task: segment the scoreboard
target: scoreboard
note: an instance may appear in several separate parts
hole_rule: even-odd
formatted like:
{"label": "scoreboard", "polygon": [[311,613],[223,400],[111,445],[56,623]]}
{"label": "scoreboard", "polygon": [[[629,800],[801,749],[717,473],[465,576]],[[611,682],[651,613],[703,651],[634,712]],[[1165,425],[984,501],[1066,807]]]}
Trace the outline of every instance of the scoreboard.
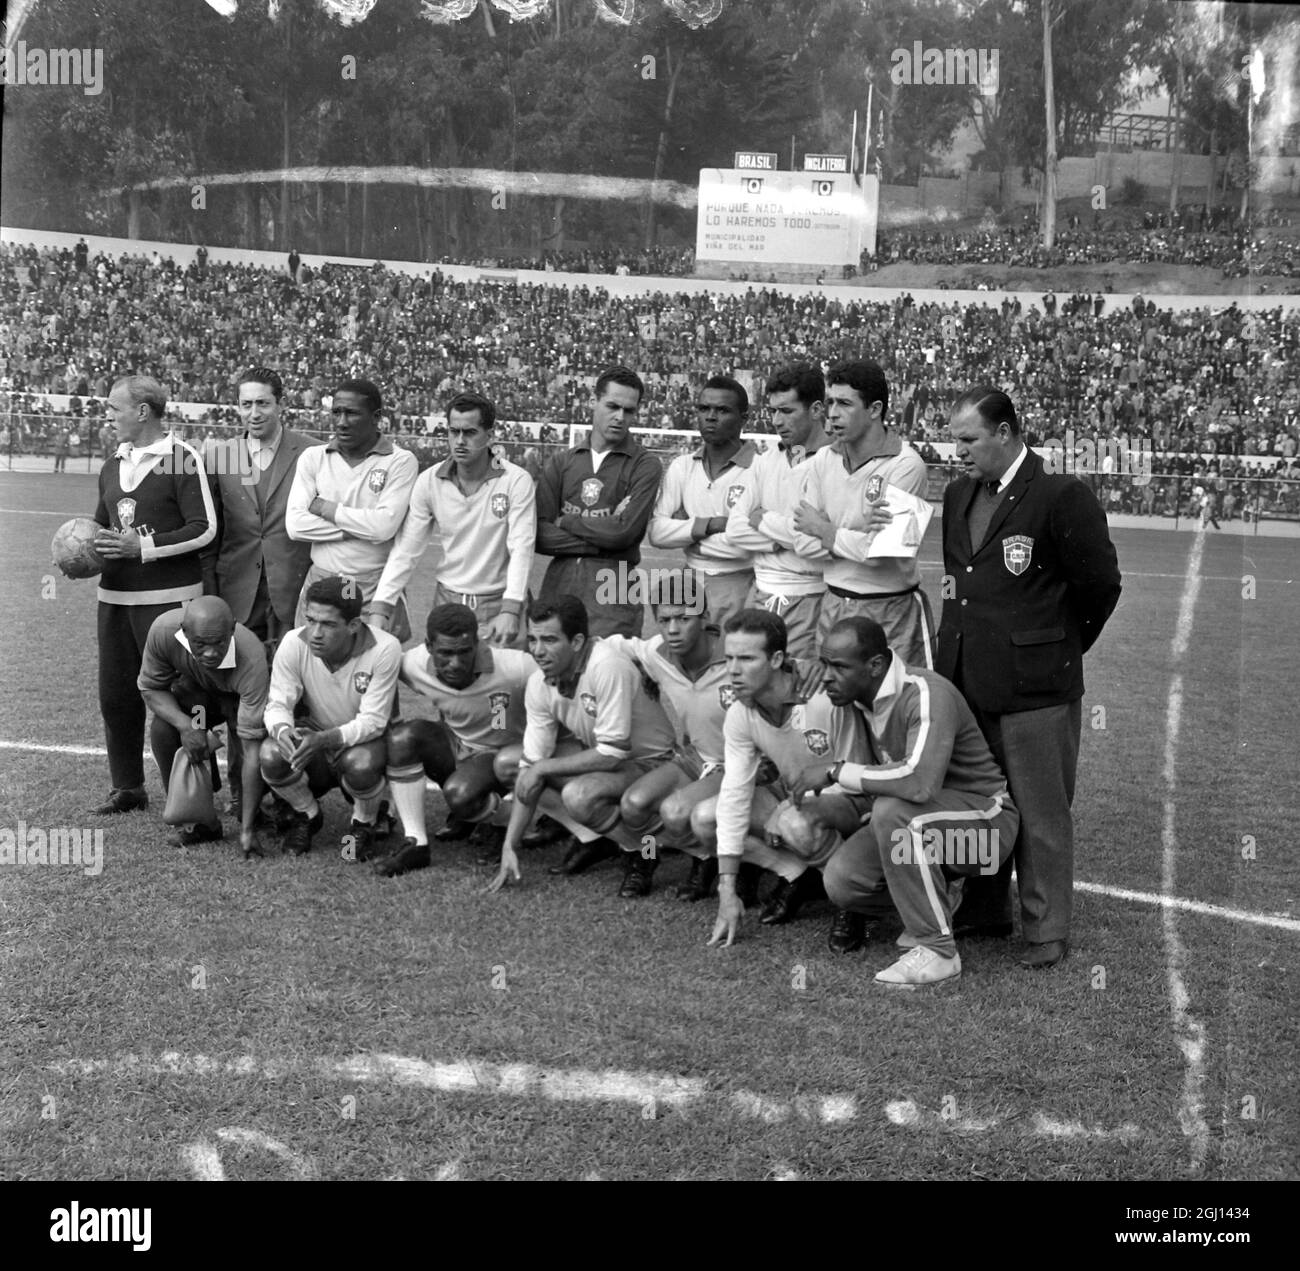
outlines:
{"label": "scoreboard", "polygon": [[[879,188],[876,175],[857,176],[833,170],[836,165],[826,162],[806,171],[776,171],[754,165],[729,169],[707,168],[700,171],[697,229],[696,259],[732,264],[797,264],[828,267],[857,266],[864,247],[875,253]],[[823,161],[836,156],[809,156]]]}

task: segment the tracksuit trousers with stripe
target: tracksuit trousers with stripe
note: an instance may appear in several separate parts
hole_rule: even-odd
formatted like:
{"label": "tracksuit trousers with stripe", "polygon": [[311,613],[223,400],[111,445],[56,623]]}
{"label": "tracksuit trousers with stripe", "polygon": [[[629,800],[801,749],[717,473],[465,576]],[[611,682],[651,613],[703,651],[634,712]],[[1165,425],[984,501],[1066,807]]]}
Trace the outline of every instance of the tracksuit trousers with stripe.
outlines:
{"label": "tracksuit trousers with stripe", "polygon": [[876,916],[880,910],[880,892],[887,888],[907,932],[920,944],[950,959],[956,953],[948,881],[956,875],[993,876],[1012,853],[1019,826],[1019,814],[1009,795],[991,796],[944,788],[930,802],[914,803],[891,797],[876,797],[868,825],[843,843],[823,870],[823,880],[828,897],[838,908]]}

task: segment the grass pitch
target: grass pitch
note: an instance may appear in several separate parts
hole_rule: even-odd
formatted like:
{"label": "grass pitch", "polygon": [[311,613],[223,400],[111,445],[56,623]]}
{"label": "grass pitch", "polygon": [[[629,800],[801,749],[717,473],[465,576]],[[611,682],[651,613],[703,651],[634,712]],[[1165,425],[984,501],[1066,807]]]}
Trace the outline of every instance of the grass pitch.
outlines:
{"label": "grass pitch", "polygon": [[[331,851],[347,820],[336,794],[312,855],[243,863],[234,840],[179,852],[165,847],[157,773],[148,764],[152,811],[104,820],[104,871],[94,878],[71,866],[0,867],[0,1176],[10,1179],[286,1178],[1050,1178],[1054,1179],[1293,1178],[1298,1174],[1294,986],[1300,933],[1214,915],[1177,914],[1188,1014],[1204,1035],[1195,1064],[1178,1048],[1171,1016],[1168,937],[1159,907],[1078,891],[1071,959],[1049,974],[1019,970],[1011,943],[966,942],[961,983],[936,992],[894,996],[870,981],[896,954],[890,942],[838,959],[824,945],[831,909],[821,901],[786,928],[762,929],[751,916],[731,950],[706,949],[714,904],[681,905],[668,892],[689,862],[668,857],[647,900],[620,902],[613,866],[570,880],[545,875],[557,849],[523,855],[524,885],[492,898],[469,845],[441,849],[432,869],[387,882]],[[1117,530],[1126,594],[1088,665],[1077,816],[1079,880],[1158,894],[1172,831],[1175,895],[1231,909],[1295,917],[1300,878],[1295,845],[1293,633],[1300,622],[1296,540],[1207,538],[1186,658],[1174,669],[1171,655],[1193,535]],[[95,688],[94,583],[49,579],[48,540],[60,520],[93,506],[93,477],[0,473],[6,688],[0,707],[0,742],[102,748]],[[96,755],[0,748],[0,825],[96,826],[85,812],[107,789],[106,759]],[[1170,823],[1166,825],[1168,696],[1175,669],[1183,676]],[[1208,1132],[1208,1153],[1197,1167],[1187,1127],[1189,1100]],[[938,529],[921,553],[938,613]],[[413,598],[417,620],[426,612],[431,573],[427,560]]]}

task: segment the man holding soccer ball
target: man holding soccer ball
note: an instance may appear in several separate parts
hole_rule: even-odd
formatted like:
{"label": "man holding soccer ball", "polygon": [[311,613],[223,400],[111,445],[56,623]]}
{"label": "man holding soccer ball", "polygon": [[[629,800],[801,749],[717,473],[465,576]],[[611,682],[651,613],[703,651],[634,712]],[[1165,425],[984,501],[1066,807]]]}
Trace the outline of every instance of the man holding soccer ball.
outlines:
{"label": "man holding soccer ball", "polygon": [[104,724],[112,785],[108,798],[93,810],[99,816],[148,807],[142,768],[146,709],[136,685],[151,624],[163,613],[203,594],[200,553],[217,535],[217,516],[200,454],[165,430],[166,391],[154,378],[131,375],[113,383],[106,409],[117,430],[120,445],[99,474],[99,499],[93,518],[101,528],[93,543],[104,563],[98,590],[99,703]]}

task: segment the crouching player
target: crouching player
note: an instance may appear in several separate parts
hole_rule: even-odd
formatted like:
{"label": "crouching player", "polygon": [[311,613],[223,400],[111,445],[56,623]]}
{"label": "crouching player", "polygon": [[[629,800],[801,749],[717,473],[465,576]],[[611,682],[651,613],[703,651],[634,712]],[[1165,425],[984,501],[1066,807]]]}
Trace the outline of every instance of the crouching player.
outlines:
{"label": "crouching player", "polygon": [[[210,761],[208,731],[225,721],[233,755],[235,736],[247,743],[240,749],[242,770],[229,773],[232,787],[249,792],[240,809],[239,843],[246,858],[263,854],[253,826],[261,793],[257,747],[266,735],[263,722],[269,681],[264,644],[248,628],[236,623],[229,605],[217,596],[202,596],[191,600],[185,608],[168,610],[155,619],[149,631],[137,684],[152,715],[150,742],[164,788],[168,788],[175,754],[183,747],[193,763]],[[176,830],[168,842],[181,847],[223,838],[219,817],[213,825],[197,824]]]}
{"label": "crouching player", "polygon": [[304,597],[306,625],[286,633],[274,657],[265,722],[268,735],[259,752],[262,778],[296,813],[284,835],[285,850],[305,855],[324,818],[317,799],[338,784],[355,803],[350,835],[357,860],[369,859],[375,852],[377,815],[385,782],[386,756],[384,737],[393,710],[401,658],[399,640],[362,623],[362,592],[355,580],[335,575],[310,583]]}
{"label": "crouching player", "polygon": [[[497,777],[514,785],[514,802],[502,849],[501,866],[489,889],[495,891],[520,875],[516,851],[545,788],[557,788],[567,815],[602,836],[615,832],[629,858],[624,882],[631,876],[642,858],[639,841],[619,826],[621,796],[633,782],[672,757],[674,731],[661,705],[646,694],[640,672],[630,659],[600,639],[588,638],[588,614],[581,600],[569,594],[535,601],[528,612],[528,645],[538,668],[527,682],[526,723],[522,746],[506,748],[497,757]],[[590,843],[576,843],[562,871],[575,874],[585,861],[618,854],[619,845],[601,837]]]}
{"label": "crouching player", "polygon": [[708,895],[717,872],[711,843],[706,847],[692,834],[691,813],[702,803],[715,799],[722,783],[722,723],[732,697],[720,632],[709,621],[706,592],[697,574],[688,568],[657,571],[652,581],[651,607],[661,632],[649,640],[610,635],[602,643],[629,656],[658,691],[676,735],[672,759],[640,777],[624,791],[620,805],[623,828],[638,840],[653,837],[655,850],[632,859],[620,896],[631,899],[649,894],[660,847],[679,849],[693,858],[690,875],[676,890],[677,899],[694,902]]}
{"label": "crouching player", "polygon": [[[864,727],[856,712],[838,709],[820,692],[805,700],[793,671],[786,664],[786,629],[782,618],[766,610],[746,609],[727,622],[724,648],[735,701],[723,721],[725,768],[715,812],[719,878],[719,912],[709,944],[732,944],[745,904],[736,886],[742,860],[768,868],[778,875],[776,900],[790,917],[805,893],[812,870],[823,867],[844,837],[858,830],[869,801],[838,790],[796,807],[781,795],[796,783],[814,761],[866,757]],[[776,766],[780,781],[755,788],[764,757]]]}
{"label": "crouching player", "polygon": [[[387,774],[393,801],[402,822],[405,840],[399,851],[375,864],[376,873],[393,876],[431,864],[425,814],[425,777],[439,783],[448,808],[448,825],[434,837],[444,841],[463,836],[473,823],[489,823],[499,809],[506,786],[495,776],[494,763],[498,750],[521,742],[524,732],[526,685],[538,665],[521,650],[497,648],[480,639],[479,614],[462,604],[444,604],[433,609],[427,619],[427,642],[404,653],[399,679],[435,704],[441,718],[402,720],[391,725],[387,737]],[[498,859],[494,842],[491,861]]]}
{"label": "crouching player", "polygon": [[957,978],[962,967],[953,936],[949,880],[959,876],[994,875],[1010,855],[1019,827],[1019,813],[1008,792],[1006,780],[962,695],[948,680],[927,670],[909,667],[888,647],[883,627],[865,616],[849,616],[831,627],[821,653],[833,700],[849,702],[867,729],[868,759],[859,763],[839,752],[830,768],[811,766],[792,792],[796,799],[820,791],[874,796],[869,826],[854,833],[838,849],[823,872],[827,894],[842,910],[864,917],[874,913],[886,886],[906,928],[897,943],[909,951],[874,978],[884,986],[912,989]]}

